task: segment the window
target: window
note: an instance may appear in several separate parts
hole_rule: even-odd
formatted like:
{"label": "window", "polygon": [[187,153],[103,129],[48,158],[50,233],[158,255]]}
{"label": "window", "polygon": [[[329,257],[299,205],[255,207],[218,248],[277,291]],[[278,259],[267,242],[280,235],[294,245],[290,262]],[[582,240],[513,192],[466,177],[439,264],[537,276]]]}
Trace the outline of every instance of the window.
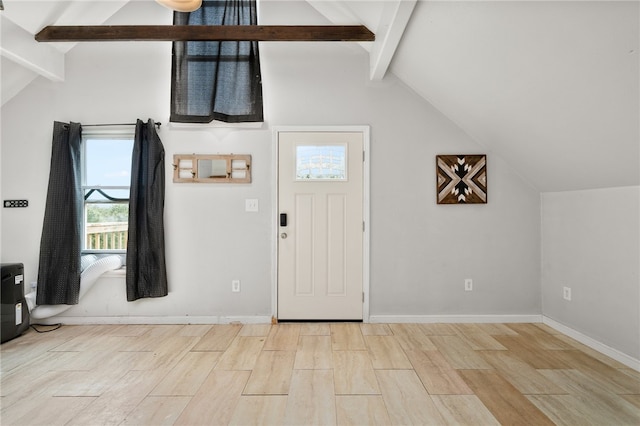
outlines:
{"label": "window", "polygon": [[[263,122],[262,83],[259,54],[259,46],[257,41],[174,41],[172,60],[171,113],[170,121],[180,123],[210,123],[214,120],[230,123]],[[235,0],[233,1],[205,1],[200,8],[192,12],[174,12],[174,25],[206,25],[210,26],[233,25],[257,25],[257,0]]]}
{"label": "window", "polygon": [[84,236],[82,244],[83,252],[125,252],[127,247],[131,160],[133,145],[133,134],[96,134],[83,134],[82,183],[84,198],[84,218],[83,222]]}
{"label": "window", "polygon": [[346,145],[331,144],[316,146],[298,145],[296,148],[296,180],[347,180],[346,165]]}

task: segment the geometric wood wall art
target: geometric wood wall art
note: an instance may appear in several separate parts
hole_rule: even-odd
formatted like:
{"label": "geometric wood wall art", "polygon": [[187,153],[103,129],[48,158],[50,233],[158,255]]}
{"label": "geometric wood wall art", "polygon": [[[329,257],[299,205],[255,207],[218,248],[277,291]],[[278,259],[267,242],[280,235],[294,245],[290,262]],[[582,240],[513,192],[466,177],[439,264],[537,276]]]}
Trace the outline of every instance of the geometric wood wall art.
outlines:
{"label": "geometric wood wall art", "polygon": [[436,157],[437,181],[437,204],[487,204],[487,186],[486,155],[439,155]]}

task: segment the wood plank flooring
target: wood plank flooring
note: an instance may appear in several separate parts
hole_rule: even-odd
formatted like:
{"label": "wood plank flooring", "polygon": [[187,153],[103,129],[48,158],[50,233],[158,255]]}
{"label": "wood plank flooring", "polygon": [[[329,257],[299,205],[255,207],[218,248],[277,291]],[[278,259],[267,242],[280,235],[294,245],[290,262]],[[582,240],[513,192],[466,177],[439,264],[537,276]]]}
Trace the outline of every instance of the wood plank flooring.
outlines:
{"label": "wood plank flooring", "polygon": [[0,346],[0,425],[15,425],[408,425],[640,425],[640,374],[542,324],[416,324],[298,323],[294,324],[212,325],[120,325],[66,326],[48,333],[29,332]]}

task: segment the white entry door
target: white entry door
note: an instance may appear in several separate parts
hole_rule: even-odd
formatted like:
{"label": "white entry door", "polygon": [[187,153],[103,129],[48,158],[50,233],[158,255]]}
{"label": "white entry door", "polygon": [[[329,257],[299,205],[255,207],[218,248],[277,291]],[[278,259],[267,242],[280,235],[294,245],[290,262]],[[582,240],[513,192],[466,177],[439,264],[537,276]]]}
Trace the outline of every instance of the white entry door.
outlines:
{"label": "white entry door", "polygon": [[363,132],[282,132],[278,133],[279,157],[279,195],[278,276],[278,319],[283,320],[361,320],[363,316],[363,156],[364,136]]}

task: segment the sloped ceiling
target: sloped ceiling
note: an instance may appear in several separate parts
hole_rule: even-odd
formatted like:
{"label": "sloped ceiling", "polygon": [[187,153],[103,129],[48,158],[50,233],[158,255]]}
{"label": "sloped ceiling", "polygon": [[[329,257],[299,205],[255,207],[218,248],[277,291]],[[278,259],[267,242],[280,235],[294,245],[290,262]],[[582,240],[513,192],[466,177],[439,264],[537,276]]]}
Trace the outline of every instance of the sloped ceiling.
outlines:
{"label": "sloped ceiling", "polygon": [[501,1],[497,2],[418,2],[391,67],[393,72],[490,151],[499,154],[540,191],[552,191],[632,185],[640,183],[639,98],[639,2],[580,1],[546,2]]}
{"label": "sloped ceiling", "polygon": [[[371,79],[383,79],[390,71],[463,129],[480,144],[480,151],[501,156],[531,185],[541,191],[558,191],[636,185],[640,184],[640,75],[639,58],[640,10],[638,1],[494,1],[360,0],[307,0],[308,8],[291,7],[285,23],[303,24],[320,16],[328,22],[338,24],[365,24],[376,33],[376,43],[361,45],[371,53]],[[87,25],[104,23],[130,1],[124,0],[95,1],[91,0],[4,0],[5,10],[0,13],[1,34],[2,105],[39,75],[55,81],[64,80],[64,55],[73,44],[37,44],[32,36],[46,25]],[[283,0],[262,0],[259,7],[268,8]],[[132,16],[130,24],[143,23],[139,16]],[[147,2],[149,7],[161,7],[150,0],[129,0]]]}

